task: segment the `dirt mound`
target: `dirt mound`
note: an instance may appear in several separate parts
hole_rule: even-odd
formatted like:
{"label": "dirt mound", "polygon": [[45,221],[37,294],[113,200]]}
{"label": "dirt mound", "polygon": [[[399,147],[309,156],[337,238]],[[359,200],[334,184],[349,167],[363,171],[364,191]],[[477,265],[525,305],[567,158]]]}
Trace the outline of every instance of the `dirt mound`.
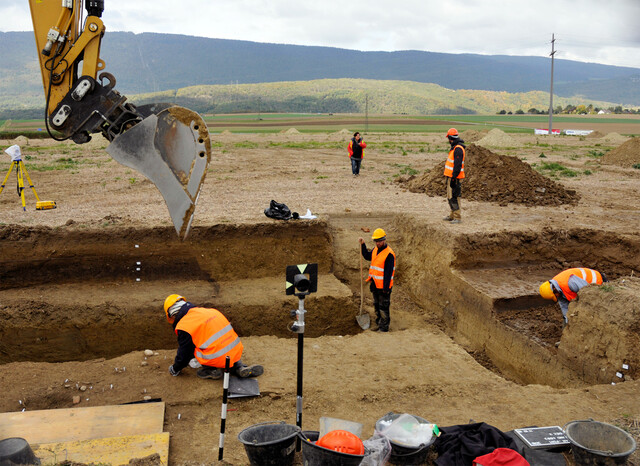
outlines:
{"label": "dirt mound", "polygon": [[620,144],[625,142],[629,139],[615,132],[611,132],[613,133],[609,133],[601,139],[609,143]]}
{"label": "dirt mound", "polygon": [[22,147],[22,146],[26,146],[29,145],[29,139],[26,137],[21,135],[21,136],[16,137],[13,141],[13,144],[16,144]]}
{"label": "dirt mound", "polygon": [[487,135],[487,133],[485,132],[473,130],[468,130],[461,133],[460,136],[465,142],[470,143],[479,141],[481,139]]}
{"label": "dirt mound", "polygon": [[283,130],[282,133],[284,134],[300,134],[300,132],[295,128],[290,128],[286,130]]}
{"label": "dirt mound", "polygon": [[[528,206],[572,204],[577,202],[580,196],[574,191],[565,189],[561,185],[538,173],[527,164],[516,157],[496,154],[485,148],[472,144],[466,149],[465,168],[466,177],[463,183],[462,198],[470,200],[481,201],[497,202],[503,205],[510,203],[524,204]],[[423,193],[432,196],[442,196],[446,193],[443,178],[444,160],[427,174],[397,180],[403,182],[410,192]]]}
{"label": "dirt mound", "polygon": [[497,147],[515,147],[519,145],[513,138],[502,131],[496,128],[495,128],[490,131],[481,139],[477,141],[478,145],[486,147],[488,146]]}
{"label": "dirt mound", "polygon": [[616,148],[606,153],[602,159],[603,163],[622,166],[623,167],[632,167],[635,165],[640,164],[640,138],[635,137],[630,139]]}
{"label": "dirt mound", "polygon": [[596,130],[597,131],[593,131],[584,137],[591,139],[594,138],[601,138],[605,136],[605,134],[601,132]]}

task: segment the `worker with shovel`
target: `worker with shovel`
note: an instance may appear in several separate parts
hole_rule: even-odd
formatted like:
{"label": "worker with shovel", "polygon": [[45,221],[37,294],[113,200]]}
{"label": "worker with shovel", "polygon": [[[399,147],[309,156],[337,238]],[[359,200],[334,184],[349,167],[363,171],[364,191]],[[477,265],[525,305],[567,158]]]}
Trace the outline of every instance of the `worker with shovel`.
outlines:
{"label": "worker with shovel", "polygon": [[378,328],[374,331],[385,332],[389,332],[390,316],[390,297],[393,285],[395,269],[395,263],[396,257],[391,247],[386,244],[386,234],[383,229],[379,228],[373,232],[372,238],[376,245],[372,250],[368,250],[362,237],[358,238],[361,246],[361,252],[363,259],[371,261],[367,281],[371,281],[370,288],[373,295],[373,300],[376,317],[376,321]]}
{"label": "worker with shovel", "polygon": [[183,368],[187,366],[194,357],[202,367],[196,372],[199,378],[219,379],[223,377],[226,357],[230,357],[231,374],[242,378],[259,376],[263,374],[263,367],[259,365],[246,366],[241,360],[243,345],[238,336],[225,316],[215,309],[197,307],[178,294],[172,294],[165,299],[164,308],[167,320],[171,323],[178,338],[179,345],[174,362],[169,368],[169,373],[173,376],[178,376]]}
{"label": "worker with shovel", "polygon": [[540,295],[545,299],[551,299],[557,302],[560,306],[563,317],[563,327],[567,325],[568,321],[567,314],[570,301],[577,299],[577,294],[580,289],[590,284],[602,285],[603,283],[608,281],[605,274],[589,268],[572,268],[559,273],[550,280],[546,281],[540,285],[539,290]]}

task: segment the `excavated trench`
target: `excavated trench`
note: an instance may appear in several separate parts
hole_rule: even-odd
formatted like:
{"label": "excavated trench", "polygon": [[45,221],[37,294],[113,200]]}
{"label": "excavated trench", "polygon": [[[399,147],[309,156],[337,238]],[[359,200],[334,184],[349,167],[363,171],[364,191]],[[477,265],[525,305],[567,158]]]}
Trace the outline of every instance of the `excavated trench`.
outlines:
{"label": "excavated trench", "polygon": [[[298,299],[285,295],[285,266],[313,262],[319,265],[318,292],[307,298],[307,336],[356,334],[361,331],[354,318],[359,308],[359,284],[351,283],[358,272],[346,264],[347,255],[336,250],[336,243],[326,222],[196,227],[186,242],[179,242],[170,228],[87,231],[9,226],[0,228],[0,319],[0,363],[19,361],[59,361],[109,358],[139,349],[175,347],[175,337],[161,312],[164,297],[179,292],[198,305],[218,308],[227,315],[241,336],[272,335],[284,338],[296,337],[287,328]],[[445,232],[433,229],[403,217],[393,222],[394,248],[400,258],[396,280],[422,309],[441,318],[443,328],[483,364],[518,382],[566,386],[600,382],[611,374],[569,357],[573,348],[554,345],[564,339],[559,310],[537,298],[537,285],[564,268],[583,265],[606,271],[612,280],[640,270],[639,238],[585,230],[518,233],[452,237]],[[580,263],[583,257],[589,257],[589,264]]]}

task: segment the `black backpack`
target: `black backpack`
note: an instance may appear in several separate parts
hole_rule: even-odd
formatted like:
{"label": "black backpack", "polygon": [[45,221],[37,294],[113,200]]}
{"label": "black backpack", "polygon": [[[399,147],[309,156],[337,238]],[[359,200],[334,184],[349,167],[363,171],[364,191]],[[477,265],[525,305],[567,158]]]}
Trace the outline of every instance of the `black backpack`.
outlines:
{"label": "black backpack", "polygon": [[271,200],[270,207],[264,210],[265,215],[268,217],[281,220],[297,219],[298,215],[296,212],[292,213],[288,207],[284,204],[276,202],[275,200]]}

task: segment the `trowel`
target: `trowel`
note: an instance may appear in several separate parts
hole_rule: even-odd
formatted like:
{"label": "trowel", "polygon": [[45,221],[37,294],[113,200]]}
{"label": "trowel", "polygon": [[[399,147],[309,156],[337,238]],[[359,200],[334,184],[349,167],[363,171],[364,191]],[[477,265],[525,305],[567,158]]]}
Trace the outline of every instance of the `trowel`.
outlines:
{"label": "trowel", "polygon": [[364,281],[362,271],[363,267],[361,251],[359,249],[360,263],[360,267],[361,289],[361,294],[360,307],[358,315],[356,316],[356,320],[359,326],[364,330],[370,329],[370,316],[368,312],[364,312],[363,308],[364,298]]}

